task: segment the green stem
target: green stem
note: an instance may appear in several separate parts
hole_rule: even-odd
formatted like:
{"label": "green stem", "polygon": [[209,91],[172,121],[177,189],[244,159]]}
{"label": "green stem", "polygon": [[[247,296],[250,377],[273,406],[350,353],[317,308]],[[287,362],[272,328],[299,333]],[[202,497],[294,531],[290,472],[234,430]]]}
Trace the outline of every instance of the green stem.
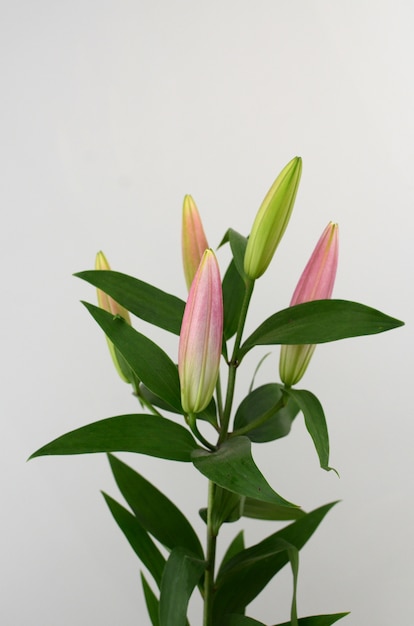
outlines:
{"label": "green stem", "polygon": [[191,430],[197,439],[205,446],[212,451],[216,450],[216,447],[207,440],[200,432],[197,426],[196,419],[196,414],[189,414],[186,419],[186,420],[189,425]]}
{"label": "green stem", "polygon": [[248,309],[254,286],[254,281],[247,278],[246,287],[243,304],[241,308],[237,331],[232,356],[229,365],[229,372],[225,404],[221,426],[221,430],[218,443],[222,443],[227,437],[228,430],[232,406],[234,394],[237,368],[239,364],[239,350],[246,319]]}
{"label": "green stem", "polygon": [[214,576],[215,565],[216,545],[217,535],[213,527],[213,518],[212,518],[214,498],[216,486],[212,481],[209,481],[208,494],[207,525],[207,551],[206,555],[207,565],[204,578],[204,607],[203,626],[213,626],[213,610]]}
{"label": "green stem", "polygon": [[223,415],[223,406],[222,389],[221,384],[220,373],[219,373],[217,382],[216,387],[216,391],[217,407],[219,424],[221,424],[222,419]]}

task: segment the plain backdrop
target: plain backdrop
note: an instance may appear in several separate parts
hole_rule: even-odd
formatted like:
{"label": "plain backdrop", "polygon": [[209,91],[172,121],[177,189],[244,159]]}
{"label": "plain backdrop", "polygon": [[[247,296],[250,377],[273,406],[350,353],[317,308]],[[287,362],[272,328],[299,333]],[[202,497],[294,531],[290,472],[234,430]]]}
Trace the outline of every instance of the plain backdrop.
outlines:
{"label": "plain backdrop", "polygon": [[[319,236],[330,219],[340,225],[340,260],[334,296],[364,302],[406,321],[406,326],[390,333],[320,346],[300,387],[312,390],[325,407],[331,439],[331,462],[341,477],[322,471],[301,417],[296,420],[290,437],[253,449],[256,462],[278,492],[309,510],[333,500],[341,500],[302,551],[298,599],[300,616],[351,610],[343,626],[408,626],[412,623],[413,551],[413,270],[414,134],[413,41],[414,7],[410,0],[212,0],[205,2],[178,0],[1,0],[0,5],[0,141],[1,363],[1,582],[0,623],[5,626],[96,626],[149,624],[140,587],[140,564],[111,517],[99,490],[120,499],[104,455],[41,458],[25,463],[30,453],[60,434],[103,417],[137,411],[137,403],[112,366],[103,335],[78,300],[95,301],[95,291],[71,274],[93,266],[96,251],[103,249],[113,268],[136,276],[183,298],[187,297],[181,265],[180,224],[183,195],[191,192],[200,208],[210,245],[216,247],[229,225],[247,235],[260,202],[280,169],[295,155],[303,156],[303,176],[290,226],[268,272],[258,282],[246,328],[251,331],[267,316],[288,304],[295,284]],[[204,527],[196,511],[206,503],[206,481],[191,466],[121,453],[122,457],[177,502],[203,537]],[[270,625],[288,620],[292,579],[287,567],[248,609],[248,614]],[[256,351],[248,358],[235,395],[241,401],[257,360],[271,351],[258,376],[258,384],[278,380],[278,347]],[[279,526],[247,520],[223,529],[219,553],[243,526],[250,546]],[[176,360],[177,339],[134,319],[134,326],[147,333]],[[190,606],[191,624],[200,624],[198,599]],[[228,258],[223,250],[218,257],[224,268]]]}

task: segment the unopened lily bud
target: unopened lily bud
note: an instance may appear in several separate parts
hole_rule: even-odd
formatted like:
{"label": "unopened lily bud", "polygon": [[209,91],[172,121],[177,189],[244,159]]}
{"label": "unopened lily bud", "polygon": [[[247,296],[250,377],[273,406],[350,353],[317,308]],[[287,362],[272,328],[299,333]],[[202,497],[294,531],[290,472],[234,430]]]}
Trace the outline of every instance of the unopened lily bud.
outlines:
{"label": "unopened lily bud", "polygon": [[[338,258],[338,225],[330,222],[323,233],[303,272],[293,295],[290,306],[321,299],[329,299],[332,294],[336,274]],[[290,386],[294,385],[303,377],[316,346],[312,345],[283,345],[281,348],[279,370],[281,379],[285,385]]]}
{"label": "unopened lily bud", "polygon": [[[119,304],[112,298],[100,289],[97,289],[97,293],[98,303],[101,308],[115,316],[118,315],[122,317],[128,324],[131,324],[130,316],[127,310]],[[108,345],[113,362],[120,377],[126,382],[130,382],[130,378],[128,376],[129,368],[128,366],[111,341],[107,338]],[[107,260],[103,252],[101,251],[96,254],[95,267],[96,270],[109,270],[111,269]]]}
{"label": "unopened lily bud", "polygon": [[189,290],[197,270],[204,252],[209,247],[207,241],[197,207],[193,199],[189,194],[184,197],[182,217],[182,254],[185,278]]}
{"label": "unopened lily bud", "polygon": [[184,412],[189,415],[201,412],[207,407],[213,395],[219,372],[222,344],[223,320],[223,305],[221,279],[218,264],[213,251],[208,248],[203,255],[198,269],[192,283],[184,313],[180,335],[179,346],[178,366],[181,389],[181,401]]}
{"label": "unopened lily bud", "polygon": [[247,276],[254,280],[258,278],[265,272],[286,229],[292,212],[301,175],[302,161],[301,157],[295,157],[286,165],[273,184],[263,201],[256,216],[248,241],[244,259],[244,270]]}

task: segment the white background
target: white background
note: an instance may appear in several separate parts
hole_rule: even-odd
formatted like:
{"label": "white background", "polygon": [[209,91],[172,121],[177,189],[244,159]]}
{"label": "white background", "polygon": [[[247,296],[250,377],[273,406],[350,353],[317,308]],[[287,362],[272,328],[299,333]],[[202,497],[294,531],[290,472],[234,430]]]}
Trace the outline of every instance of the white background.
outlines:
{"label": "white background", "polygon": [[[110,516],[99,489],[119,497],[104,456],[40,458],[26,463],[29,453],[64,432],[104,417],[138,410],[135,400],[113,369],[102,334],[78,300],[96,301],[94,290],[71,274],[92,267],[96,251],[103,248],[113,268],[139,277],[185,299],[180,254],[181,198],[190,192],[198,204],[211,246],[216,246],[229,225],[247,235],[262,198],[279,170],[297,153],[304,158],[302,182],[289,228],[268,273],[258,282],[247,326],[250,331],[275,310],[285,307],[316,240],[329,220],[339,221],[341,250],[334,296],[363,302],[407,321],[405,327],[383,335],[354,339],[319,347],[302,385],[320,397],[327,415],[331,439],[331,461],[342,477],[321,471],[302,419],[296,419],[291,437],[254,449],[255,460],[276,490],[310,510],[326,502],[341,499],[301,554],[299,615],[351,610],[346,626],[408,626],[412,623],[413,557],[413,262],[414,140],[413,39],[414,7],[409,0],[268,0],[258,1],[76,0],[0,2],[0,204],[2,393],[1,398],[1,585],[0,622],[6,626],[98,626],[148,624],[139,581],[139,563]],[[181,506],[202,535],[204,527],[196,512],[205,502],[205,482],[189,465],[121,454]],[[248,609],[248,614],[271,625],[289,618],[291,577],[287,568]],[[250,545],[274,530],[274,525],[247,520],[224,530],[219,552],[243,525]],[[136,327],[149,333],[176,359],[177,339],[135,320]],[[257,382],[277,380],[278,349],[273,347]],[[247,361],[236,395],[242,398],[256,361],[267,350],[257,350]],[[192,625],[200,624],[198,600],[191,604]]]}

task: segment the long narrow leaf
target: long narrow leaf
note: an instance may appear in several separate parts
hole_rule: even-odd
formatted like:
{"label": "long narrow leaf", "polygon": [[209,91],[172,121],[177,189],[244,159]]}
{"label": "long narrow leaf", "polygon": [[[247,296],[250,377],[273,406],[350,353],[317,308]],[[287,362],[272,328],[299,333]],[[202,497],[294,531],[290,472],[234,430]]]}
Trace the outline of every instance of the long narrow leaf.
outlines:
{"label": "long narrow leaf", "polygon": [[[346,613],[341,613],[326,615],[313,616],[301,618],[298,621],[298,626],[330,626],[349,614],[349,612],[344,612]],[[291,626],[291,622],[285,622],[285,623],[277,625],[275,626]],[[242,626],[242,623],[239,624]]]}
{"label": "long narrow leaf", "polygon": [[230,227],[226,232],[222,240],[219,245],[220,247],[229,241],[232,252],[235,264],[241,278],[245,281],[246,277],[244,270],[244,260],[245,252],[247,244],[247,238],[242,235]]}
{"label": "long narrow leaf", "polygon": [[288,502],[274,491],[270,486],[255,464],[251,455],[251,441],[246,437],[235,437],[228,440],[215,452],[210,452],[200,449],[195,450],[192,456],[193,463],[200,472],[218,485],[232,492],[257,499],[287,506],[297,506]]}
{"label": "long narrow leaf", "polygon": [[288,507],[261,501],[251,498],[246,498],[244,502],[243,511],[243,516],[256,519],[280,521],[294,520],[302,517],[307,514],[300,508]]}
{"label": "long narrow leaf", "polygon": [[293,398],[295,402],[302,412],[304,416],[306,426],[308,431],[311,436],[318,455],[321,467],[328,471],[334,469],[329,466],[329,439],[325,416],[323,409],[318,399],[311,392],[304,390],[299,390],[290,388],[285,390],[288,395]]}
{"label": "long narrow leaf", "polygon": [[101,289],[134,315],[148,322],[173,333],[179,335],[185,305],[184,301],[149,284],[127,275],[115,271],[99,270],[78,272],[75,276],[80,278]]}
{"label": "long narrow leaf", "polygon": [[122,494],[137,518],[146,530],[161,543],[171,550],[177,547],[181,547],[203,559],[204,555],[199,539],[187,519],[173,503],[147,480],[127,465],[112,455],[108,455],[112,471],[117,484]]}
{"label": "long narrow leaf", "polygon": [[85,306],[110,340],[120,352],[136,375],[151,391],[180,412],[181,412],[180,387],[177,367],[164,351],[148,338],[134,329],[121,318],[116,317],[94,305],[83,302]]}
{"label": "long narrow leaf", "polygon": [[148,613],[151,621],[152,626],[159,626],[159,601],[146,580],[144,576],[141,571],[141,581]]}
{"label": "long narrow leaf", "polygon": [[[263,579],[267,582],[271,580],[263,577],[263,573],[270,569],[274,561],[278,561],[281,557],[291,564],[293,576],[293,589],[291,615],[291,626],[297,626],[296,603],[296,594],[298,571],[298,549],[281,537],[273,535],[267,543],[265,551],[258,545],[240,552],[223,567],[223,575],[228,581],[230,577],[232,581],[233,594],[228,597],[227,606],[220,608],[220,618],[217,609],[217,600],[214,606],[215,624],[227,624],[226,614],[236,612],[240,614],[244,609],[262,590]],[[251,579],[252,571],[258,578],[257,582]],[[234,589],[237,589],[237,594],[234,594]]]}
{"label": "long narrow leaf", "polygon": [[197,444],[188,430],[182,426],[159,416],[144,414],[132,414],[112,417],[92,423],[65,434],[47,444],[32,454],[30,458],[48,455],[63,455],[121,451],[141,453],[151,456],[173,460],[187,462],[191,460],[191,452],[197,448]]}
{"label": "long narrow leaf", "polygon": [[236,267],[234,258],[230,264],[224,277],[222,286],[223,290],[224,322],[223,328],[224,338],[227,341],[236,333],[241,309],[246,289],[245,284]]}
{"label": "long narrow leaf", "polygon": [[228,621],[228,626],[266,626],[265,624],[249,617],[248,617],[241,615],[231,615]]}
{"label": "long narrow leaf", "polygon": [[[217,578],[214,603],[215,625],[221,626],[225,616],[234,613],[240,613],[264,588],[268,583],[290,560],[286,550],[280,551],[281,539],[300,550],[311,536],[325,516],[335,503],[331,503],[311,512],[259,543],[238,553],[223,566]],[[237,588],[237,595],[233,592]]]}
{"label": "long narrow leaf", "polygon": [[187,609],[189,600],[194,589],[201,577],[205,569],[206,563],[190,556],[182,548],[177,548],[172,551],[165,568],[161,584],[160,605],[160,626],[185,626]]}
{"label": "long narrow leaf", "polygon": [[234,538],[227,549],[223,557],[220,568],[219,572],[224,565],[238,553],[245,549],[244,536],[244,532],[242,529]]}
{"label": "long narrow leaf", "polygon": [[377,310],[359,303],[343,300],[318,300],[293,306],[278,312],[267,319],[251,334],[241,347],[239,359],[255,345],[290,344],[315,344],[329,342],[351,337],[380,333],[403,325],[402,321],[392,318]]}
{"label": "long narrow leaf", "polygon": [[106,502],[115,520],[142,563],[150,572],[158,586],[160,587],[162,577],[166,562],[165,559],[137,518],[121,505],[108,495],[103,493]]}

